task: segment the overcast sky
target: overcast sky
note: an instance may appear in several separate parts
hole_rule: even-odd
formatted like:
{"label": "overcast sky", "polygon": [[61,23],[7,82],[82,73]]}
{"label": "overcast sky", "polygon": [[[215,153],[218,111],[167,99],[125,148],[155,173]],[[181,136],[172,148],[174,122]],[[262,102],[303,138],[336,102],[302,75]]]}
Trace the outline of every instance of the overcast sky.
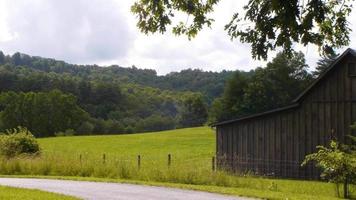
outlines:
{"label": "overcast sky", "polygon": [[[244,70],[249,70],[266,63],[253,60],[250,54],[250,46],[236,41],[231,41],[224,30],[224,26],[236,10],[241,8],[247,0],[221,0],[213,15],[216,20],[211,29],[205,29],[194,39],[190,41],[184,36],[177,37],[169,33],[165,34],[145,35],[139,32],[135,25],[136,21],[134,16],[130,12],[130,7],[134,0],[23,0],[0,0],[0,49],[6,54],[12,54],[16,52],[22,52],[31,55],[53,58],[76,64],[96,64],[105,65],[116,64],[126,67],[134,65],[140,68],[148,68],[155,69],[159,75],[188,68],[198,68],[209,71],[233,70],[237,69]],[[312,68],[319,56],[314,46],[303,47],[297,45],[295,48],[304,52],[308,63]],[[351,28],[355,30],[352,34],[350,47],[356,48],[356,11],[353,12],[350,18]],[[270,53],[269,60],[276,54]]]}

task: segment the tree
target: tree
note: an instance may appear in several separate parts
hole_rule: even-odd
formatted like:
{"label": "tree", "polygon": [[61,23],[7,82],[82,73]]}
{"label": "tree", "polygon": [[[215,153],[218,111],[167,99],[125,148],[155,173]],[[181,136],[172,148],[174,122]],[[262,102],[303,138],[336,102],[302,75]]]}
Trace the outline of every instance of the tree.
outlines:
{"label": "tree", "polygon": [[207,120],[208,115],[207,112],[207,108],[205,104],[201,95],[189,95],[183,100],[182,105],[181,112],[179,118],[179,122],[182,127],[191,127],[200,126],[204,124]]}
{"label": "tree", "polygon": [[26,93],[17,93],[11,92],[0,94],[0,105],[5,108],[1,113],[0,118],[5,129],[14,128],[18,126],[26,127],[38,137],[54,136],[54,133],[77,128],[80,124],[83,121],[88,117],[86,112],[79,108],[76,102],[76,98],[72,95],[64,94],[57,90],[55,90],[47,93],[43,92],[36,93],[32,92]]}
{"label": "tree", "polygon": [[[239,13],[235,13],[230,21],[225,27],[231,39],[239,38],[241,42],[248,43],[252,45],[252,57],[259,59],[266,59],[269,51],[274,50],[278,47],[282,47],[287,54],[291,56],[293,43],[300,43],[304,45],[313,44],[318,45],[321,52],[332,52],[334,48],[338,48],[349,44],[349,35],[351,30],[347,20],[352,9],[352,0],[337,1],[333,0],[312,0],[308,1],[296,0],[249,0],[248,4],[243,7],[245,11],[245,15],[242,19]],[[166,32],[168,26],[172,25],[173,18],[179,13],[186,13],[191,19],[174,25],[172,32],[177,35],[185,34],[190,39],[197,35],[205,26],[210,27],[214,20],[208,16],[213,12],[219,0],[198,1],[196,0],[137,0],[130,9],[138,17],[137,27],[144,33]]]}
{"label": "tree", "polygon": [[234,76],[229,80],[228,80],[222,97],[214,102],[210,111],[216,113],[210,113],[209,123],[213,120],[218,121],[226,120],[264,111],[289,104],[301,91],[305,89],[312,79],[312,75],[308,73],[308,66],[306,65],[304,55],[300,52],[293,52],[292,56],[288,57],[285,53],[281,52],[264,68],[259,67],[252,72],[245,74],[237,71]]}
{"label": "tree", "polygon": [[307,72],[308,66],[305,62],[304,54],[300,52],[293,52],[292,57],[288,57],[285,53],[278,53],[276,57],[272,61],[268,63],[266,68],[257,68],[254,75],[245,90],[242,108],[243,112],[249,114],[268,110],[288,104],[308,86],[313,77]]}
{"label": "tree", "polygon": [[323,72],[325,72],[336,59],[338,56],[339,55],[334,52],[331,52],[331,53],[324,55],[318,60],[316,69],[313,73],[313,76],[316,77],[320,76]]}
{"label": "tree", "polygon": [[1,50],[0,53],[0,65],[5,63],[5,56]]}
{"label": "tree", "polygon": [[12,64],[16,66],[19,65],[21,65],[22,61],[21,58],[21,54],[18,52],[16,52],[16,53],[12,55],[11,60]]}
{"label": "tree", "polygon": [[342,147],[337,141],[331,140],[329,147],[317,146],[317,152],[310,154],[306,156],[304,162],[303,160],[302,166],[306,165],[309,162],[314,161],[316,162],[316,166],[322,170],[321,177],[335,183],[344,183],[344,198],[349,198],[348,191],[348,185],[350,180],[355,181],[356,177],[356,151],[347,152]]}

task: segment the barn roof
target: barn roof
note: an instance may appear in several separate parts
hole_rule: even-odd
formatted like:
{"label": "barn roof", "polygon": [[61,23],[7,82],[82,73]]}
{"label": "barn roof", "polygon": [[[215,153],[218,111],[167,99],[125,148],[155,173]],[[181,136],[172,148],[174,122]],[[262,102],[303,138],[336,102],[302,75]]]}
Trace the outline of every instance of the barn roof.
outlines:
{"label": "barn roof", "polygon": [[294,99],[290,105],[271,110],[259,113],[246,116],[231,120],[216,123],[211,126],[216,126],[228,124],[235,122],[253,118],[262,116],[274,113],[291,109],[299,106],[299,104],[301,101],[311,90],[316,85],[328,74],[329,74],[336,65],[346,56],[350,54],[354,56],[356,56],[356,51],[350,48],[349,48],[345,51],[333,62],[330,65],[317,79],[313,81],[311,85],[304,90],[301,94]]}

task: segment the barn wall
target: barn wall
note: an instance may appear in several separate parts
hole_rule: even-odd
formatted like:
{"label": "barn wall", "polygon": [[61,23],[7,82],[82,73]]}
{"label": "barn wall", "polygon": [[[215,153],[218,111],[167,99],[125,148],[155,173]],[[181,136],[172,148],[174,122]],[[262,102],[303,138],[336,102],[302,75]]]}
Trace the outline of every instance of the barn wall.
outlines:
{"label": "barn wall", "polygon": [[339,62],[338,66],[335,66],[331,72],[316,85],[301,99],[300,106],[286,110],[262,116],[217,126],[217,148],[218,166],[237,172],[251,172],[262,175],[267,175],[281,177],[304,178],[318,178],[320,173],[317,169],[310,165],[302,168],[300,165],[306,155],[315,151],[317,145],[326,145],[332,137],[342,142],[347,142],[345,136],[352,133],[349,125],[356,121],[356,77],[350,77],[348,74],[348,65],[353,62],[356,63],[355,58],[349,56]]}

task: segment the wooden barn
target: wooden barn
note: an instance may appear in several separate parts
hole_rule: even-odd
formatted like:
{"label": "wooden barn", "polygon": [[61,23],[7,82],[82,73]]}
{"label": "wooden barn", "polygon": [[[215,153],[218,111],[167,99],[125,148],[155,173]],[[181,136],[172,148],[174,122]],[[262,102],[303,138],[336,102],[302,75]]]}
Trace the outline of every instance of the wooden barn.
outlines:
{"label": "wooden barn", "polygon": [[216,128],[217,150],[217,163],[218,167],[238,172],[248,172],[261,175],[270,176],[296,178],[308,178],[317,179],[319,176],[319,171],[314,167],[310,165],[302,168],[300,165],[306,155],[315,151],[317,145],[327,145],[331,138],[335,138],[344,143],[347,139],[346,135],[355,134],[350,128],[351,124],[356,121],[356,53],[353,49],[348,49],[314,82],[288,106],[265,112],[233,120],[218,123],[214,125]]}

